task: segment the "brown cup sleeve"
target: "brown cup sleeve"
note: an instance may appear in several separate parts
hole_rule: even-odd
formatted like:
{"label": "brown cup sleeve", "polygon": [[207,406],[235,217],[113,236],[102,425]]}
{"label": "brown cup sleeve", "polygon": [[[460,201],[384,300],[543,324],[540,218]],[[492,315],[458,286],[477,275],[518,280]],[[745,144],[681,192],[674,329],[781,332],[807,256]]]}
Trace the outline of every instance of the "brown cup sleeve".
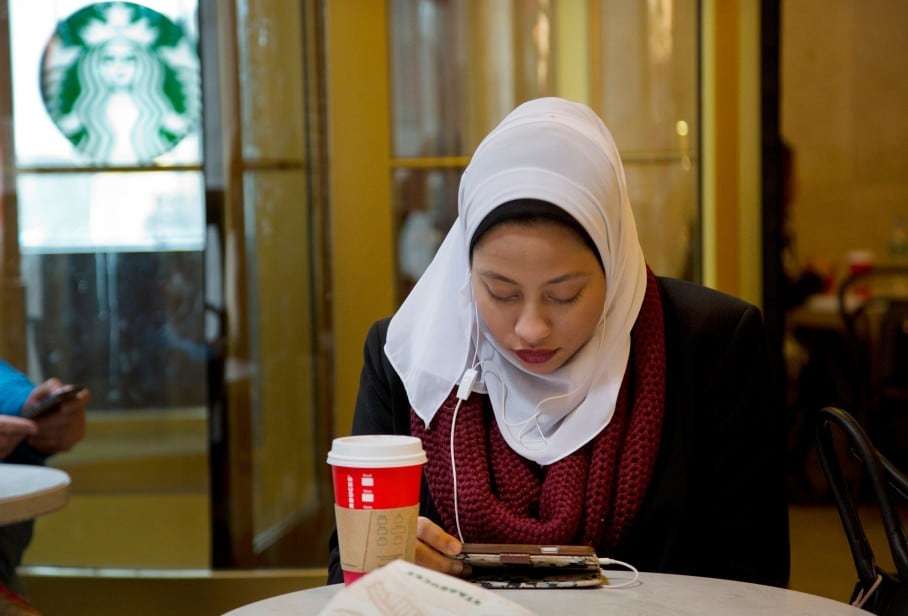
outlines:
{"label": "brown cup sleeve", "polygon": [[400,508],[367,510],[349,509],[335,504],[335,516],[338,532],[341,566],[346,571],[363,573],[371,571],[399,558],[414,563],[416,540],[416,523],[419,504]]}

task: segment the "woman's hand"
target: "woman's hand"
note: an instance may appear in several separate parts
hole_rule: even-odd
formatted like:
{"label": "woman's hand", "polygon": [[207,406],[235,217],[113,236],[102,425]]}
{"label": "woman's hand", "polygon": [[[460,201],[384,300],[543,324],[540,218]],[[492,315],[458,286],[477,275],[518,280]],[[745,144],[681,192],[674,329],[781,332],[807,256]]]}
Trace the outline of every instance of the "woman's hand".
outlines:
{"label": "woman's hand", "polygon": [[35,435],[39,429],[33,421],[24,418],[4,415],[0,415],[0,459],[4,459],[12,453],[23,439],[28,436]]}
{"label": "woman's hand", "polygon": [[420,516],[417,521],[417,542],[415,556],[417,564],[446,574],[463,577],[470,575],[471,569],[469,565],[452,557],[460,553],[462,545],[458,539],[447,533],[439,526],[426,517]]}
{"label": "woman's hand", "polygon": [[[60,409],[37,419],[37,433],[30,436],[28,441],[31,446],[38,451],[47,454],[52,454],[67,451],[84,437],[86,424],[85,409],[90,397],[88,390],[83,390],[77,394],[76,398],[62,403]],[[43,399],[62,387],[62,383],[57,378],[52,378],[37,386],[26,402],[26,407]]]}

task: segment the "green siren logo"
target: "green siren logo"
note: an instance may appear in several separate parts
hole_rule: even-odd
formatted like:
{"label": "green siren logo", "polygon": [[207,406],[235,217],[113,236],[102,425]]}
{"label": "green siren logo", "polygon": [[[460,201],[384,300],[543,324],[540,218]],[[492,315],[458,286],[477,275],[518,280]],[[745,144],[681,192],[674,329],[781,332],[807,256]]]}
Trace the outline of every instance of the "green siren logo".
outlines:
{"label": "green siren logo", "polygon": [[93,163],[124,165],[147,163],[174,147],[198,125],[201,103],[198,53],[183,28],[156,11],[130,2],[102,2],[82,8],[59,23],[44,52],[42,60],[41,90],[44,103],[55,124],[80,153]]}

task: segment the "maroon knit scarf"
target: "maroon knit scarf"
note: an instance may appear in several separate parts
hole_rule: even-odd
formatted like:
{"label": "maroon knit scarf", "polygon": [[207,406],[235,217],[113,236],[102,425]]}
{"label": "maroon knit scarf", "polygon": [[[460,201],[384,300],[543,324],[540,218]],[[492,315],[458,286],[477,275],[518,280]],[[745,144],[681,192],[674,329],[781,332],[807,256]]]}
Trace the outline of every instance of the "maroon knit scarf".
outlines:
{"label": "maroon knit scarf", "polygon": [[[465,541],[473,542],[548,544],[588,544],[605,551],[615,546],[639,509],[652,474],[659,445],[664,408],[665,372],[664,322],[659,289],[654,275],[648,270],[646,297],[631,334],[631,354],[612,420],[590,443],[554,464],[542,467],[518,455],[507,445],[488,406],[488,397],[474,394],[461,405],[454,433],[457,471],[459,518]],[[457,399],[453,391],[434,418],[431,429],[426,430],[423,421],[411,410],[411,434],[421,438],[429,459],[425,470],[431,494],[445,530],[456,536],[449,442],[452,417]]]}

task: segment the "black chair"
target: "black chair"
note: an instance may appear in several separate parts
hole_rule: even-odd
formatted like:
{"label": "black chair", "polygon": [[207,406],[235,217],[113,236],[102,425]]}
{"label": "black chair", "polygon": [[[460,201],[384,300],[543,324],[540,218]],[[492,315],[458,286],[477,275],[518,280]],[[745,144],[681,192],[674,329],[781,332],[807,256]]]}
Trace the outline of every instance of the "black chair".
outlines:
{"label": "black chair", "polygon": [[[841,409],[827,407],[813,415],[820,462],[827,478],[842,522],[857,572],[858,579],[851,597],[851,603],[880,616],[908,615],[908,547],[897,508],[893,503],[893,496],[908,501],[908,478],[877,451],[861,426],[853,417]],[[879,568],[857,511],[850,487],[845,477],[834,439],[833,428],[837,428],[845,437],[848,450],[859,461],[880,512],[889,547],[895,567],[892,573]]]}
{"label": "black chair", "polygon": [[849,352],[848,365],[853,394],[852,407],[861,411],[859,418],[881,450],[898,464],[908,463],[904,456],[908,451],[908,355],[908,266],[881,266],[849,277],[838,287],[838,308],[844,325],[846,346]]}

